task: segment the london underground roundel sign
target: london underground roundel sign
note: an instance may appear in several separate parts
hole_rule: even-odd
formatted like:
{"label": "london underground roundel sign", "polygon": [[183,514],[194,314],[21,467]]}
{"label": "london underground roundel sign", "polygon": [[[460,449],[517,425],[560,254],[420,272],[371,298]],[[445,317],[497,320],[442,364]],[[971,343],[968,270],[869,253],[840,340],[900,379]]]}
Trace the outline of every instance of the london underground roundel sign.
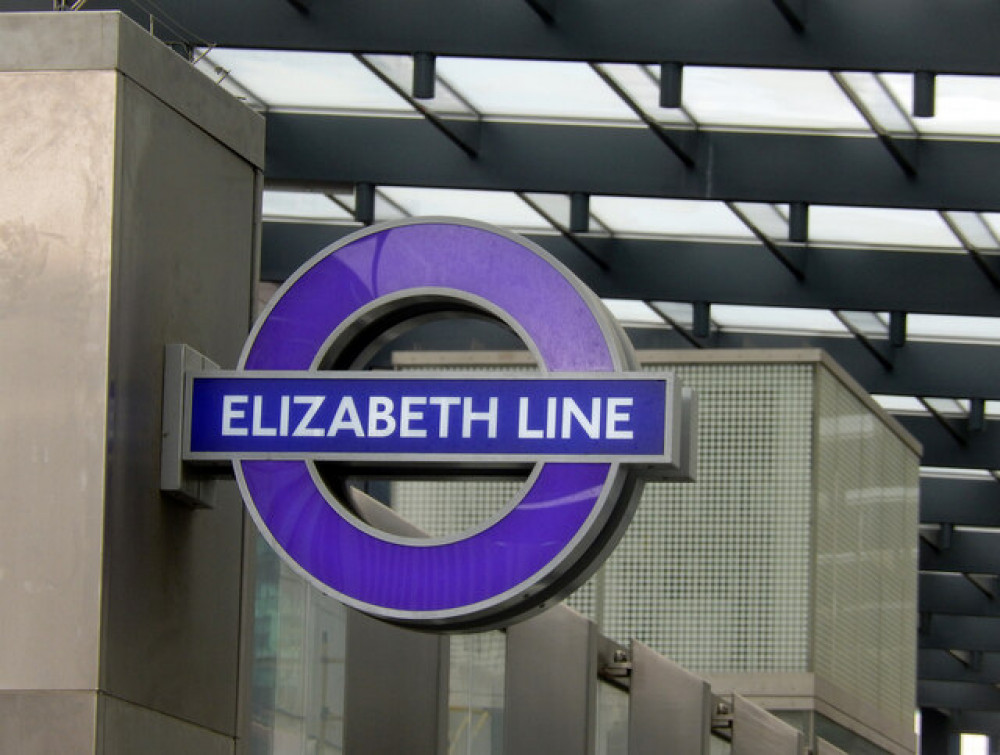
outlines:
{"label": "london underground roundel sign", "polygon": [[[627,527],[643,478],[674,475],[681,464],[681,388],[670,375],[637,373],[632,349],[599,300],[559,263],[527,240],[469,221],[431,218],[374,226],[341,240],[306,263],[280,289],[250,334],[236,370],[188,375],[184,457],[189,460],[232,459],[244,500],[262,533],[288,562],[328,594],[371,615],[409,626],[450,630],[480,629],[504,625],[560,599],[595,570]],[[466,475],[490,466],[532,463],[532,471],[518,494],[495,519],[450,537],[424,537],[393,534],[363,521],[340,486],[316,466],[327,461],[390,472],[420,465],[461,468]],[[517,333],[534,355],[540,372],[534,375],[379,372],[357,370],[388,333],[407,321],[449,312],[478,313],[501,321]]]}

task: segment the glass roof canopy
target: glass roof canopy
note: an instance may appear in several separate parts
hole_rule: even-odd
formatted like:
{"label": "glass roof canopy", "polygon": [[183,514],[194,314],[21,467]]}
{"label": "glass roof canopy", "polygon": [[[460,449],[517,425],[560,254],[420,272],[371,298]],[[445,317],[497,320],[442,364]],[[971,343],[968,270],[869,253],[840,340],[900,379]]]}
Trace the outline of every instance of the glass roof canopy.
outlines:
{"label": "glass roof canopy", "polygon": [[[936,81],[935,117],[913,118],[913,75],[685,66],[681,107],[659,107],[659,68],[640,65],[444,57],[436,59],[434,96],[419,105],[442,116],[489,120],[649,127],[825,133],[853,136],[1000,138],[1000,79],[970,76],[939,76]],[[198,51],[198,69],[261,111],[423,117],[414,99],[407,97],[415,63],[409,56],[371,55],[212,48]],[[722,242],[789,241],[789,207],[783,205],[617,196],[590,196],[588,208],[588,233],[600,236],[653,239],[697,238]],[[905,253],[935,252],[966,254],[970,246],[987,254],[1000,251],[1000,214],[864,207],[809,205],[809,243],[829,247],[876,248]],[[421,215],[458,215],[529,233],[557,233],[570,225],[567,196],[381,185],[375,192],[374,221]],[[828,310],[713,304],[710,325],[713,331],[856,337],[885,337],[889,328],[889,313],[836,313]],[[354,195],[273,188],[265,189],[263,211],[266,221],[354,224]],[[911,313],[906,326],[908,340],[1000,345],[999,319]],[[691,304],[606,299],[613,314],[625,325],[640,327],[692,327]],[[898,413],[927,414],[931,411],[922,397],[876,396],[885,408]],[[943,415],[968,412],[968,402],[944,408]],[[986,415],[1000,416],[997,402],[987,402]]]}

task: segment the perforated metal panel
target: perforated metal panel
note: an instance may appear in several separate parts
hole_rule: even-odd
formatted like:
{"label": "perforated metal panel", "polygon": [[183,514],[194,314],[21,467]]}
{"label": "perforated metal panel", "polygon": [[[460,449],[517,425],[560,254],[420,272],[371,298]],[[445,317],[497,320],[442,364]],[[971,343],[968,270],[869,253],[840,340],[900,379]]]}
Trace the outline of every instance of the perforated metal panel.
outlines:
{"label": "perforated metal panel", "polygon": [[814,671],[902,726],[910,725],[915,702],[918,470],[912,452],[862,403],[825,370],[818,371],[817,406],[815,644]]}
{"label": "perforated metal panel", "polygon": [[[634,637],[686,667],[701,671],[805,671],[808,665],[809,540],[812,380],[811,364],[774,365],[734,364],[730,365],[681,365],[675,372],[699,394],[699,475],[695,484],[648,484],[632,526],[606,565],[602,630],[619,641]],[[573,597],[571,604],[584,611],[590,607]]]}

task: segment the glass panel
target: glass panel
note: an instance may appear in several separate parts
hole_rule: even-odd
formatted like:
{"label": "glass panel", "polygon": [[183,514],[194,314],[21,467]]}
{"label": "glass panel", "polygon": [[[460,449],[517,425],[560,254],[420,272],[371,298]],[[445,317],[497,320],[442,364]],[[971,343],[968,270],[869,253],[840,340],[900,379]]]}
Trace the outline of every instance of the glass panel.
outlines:
{"label": "glass panel", "polygon": [[616,319],[624,323],[651,323],[663,325],[664,321],[641,300],[603,299],[602,301]]}
{"label": "glass panel", "polygon": [[[918,131],[923,134],[948,135],[1000,136],[1000,78],[983,76],[947,75],[937,75],[935,85],[935,117],[921,118],[915,121]],[[898,74],[882,76],[899,100],[905,104],[912,101],[912,76]]]}
{"label": "glass panel", "polygon": [[[406,93],[412,94],[414,63],[413,57],[406,55],[380,55],[368,54],[363,57]],[[470,106],[455,94],[450,85],[438,77],[434,91],[435,97],[428,99],[421,99],[420,102],[435,111],[447,115],[475,116],[476,114]]]}
{"label": "glass panel", "polygon": [[788,240],[789,226],[787,205],[780,205],[765,203],[735,202],[734,206],[760,231],[772,240]]}
{"label": "glass panel", "polygon": [[660,108],[659,103],[659,82],[658,73],[655,69],[631,64],[602,64],[601,69],[626,91],[646,115],[660,123],[670,126],[687,126],[692,128],[695,124],[681,108]]}
{"label": "glass panel", "polygon": [[926,415],[927,411],[923,404],[915,397],[907,396],[885,395],[878,394],[871,396],[881,407],[887,411],[895,413],[914,414],[919,414]]}
{"label": "glass panel", "polygon": [[596,755],[628,755],[628,694],[614,685],[604,682],[599,682],[598,687],[597,704],[598,708],[596,742]]}
{"label": "glass panel", "polygon": [[827,73],[815,71],[723,68],[689,66],[684,68],[684,104],[697,122],[702,125],[825,130],[868,130],[867,125]]}
{"label": "glass panel", "polygon": [[931,409],[941,415],[951,417],[968,417],[968,412],[959,401],[952,398],[923,398],[927,405]]}
{"label": "glass panel", "polygon": [[981,214],[976,212],[969,212],[952,211],[943,213],[945,219],[953,224],[955,232],[964,243],[977,250],[1000,250],[1000,244],[991,226]]}
{"label": "glass panel", "polygon": [[989,737],[984,735],[963,733],[960,738],[961,755],[989,755]]}
{"label": "glass panel", "polygon": [[262,211],[263,219],[284,218],[309,219],[320,220],[349,220],[353,219],[349,212],[326,196],[320,193],[306,192],[273,191],[269,190],[263,192]]}
{"label": "glass panel", "polygon": [[343,742],[345,627],[345,610],[339,603],[321,594],[288,568],[259,535],[256,540],[256,584],[253,663],[251,672],[250,751],[254,755],[334,755],[342,752]]}
{"label": "glass panel", "polygon": [[476,635],[454,635],[451,639],[449,705],[449,755],[500,755],[503,751],[504,686],[505,676],[505,635],[501,632],[490,632]]}
{"label": "glass panel", "polygon": [[639,122],[637,118],[611,89],[607,87],[587,64],[559,61],[504,60],[472,58],[439,58],[436,71],[466,100],[481,114],[489,116],[538,117],[560,120],[610,120]]}
{"label": "glass panel", "polygon": [[653,309],[667,317],[670,321],[683,328],[691,328],[693,325],[693,305],[685,302],[650,302],[649,304]]}
{"label": "glass panel", "polygon": [[828,310],[785,307],[762,307],[738,305],[716,305],[711,308],[712,318],[720,327],[734,331],[833,334],[842,335],[848,333],[841,322]]}
{"label": "glass panel", "polygon": [[816,206],[809,207],[809,238],[812,243],[830,242],[872,245],[887,245],[925,247],[938,247],[959,249],[956,239],[937,212],[926,210],[850,207]]}
{"label": "glass panel", "polygon": [[593,196],[591,200],[591,213],[614,232],[622,235],[637,234],[677,235],[752,239],[753,235],[723,202],[610,196]]}
{"label": "glass panel", "polygon": [[872,338],[885,338],[888,334],[888,314],[863,311],[840,310],[840,314],[843,319],[858,332],[865,336]]}
{"label": "glass panel", "polygon": [[915,130],[907,114],[903,110],[892,91],[877,74],[866,72],[845,72],[837,74],[839,80],[853,92],[869,115],[873,118],[876,124],[887,132],[898,135],[915,135]]}
{"label": "glass panel", "polygon": [[987,344],[1000,343],[1000,318],[950,315],[914,314],[907,315],[907,329],[908,337],[915,340],[950,341]]}
{"label": "glass panel", "polygon": [[548,223],[515,194],[508,192],[406,187],[382,187],[379,192],[412,216],[426,216],[430,215],[462,217],[520,229],[549,229]]}
{"label": "glass panel", "polygon": [[220,66],[273,109],[300,110],[384,110],[413,112],[412,108],[350,54],[268,50],[243,50],[214,48],[204,62]]}
{"label": "glass panel", "polygon": [[553,193],[524,193],[528,200],[534,203],[556,223],[565,228],[569,228],[570,220],[570,195]]}

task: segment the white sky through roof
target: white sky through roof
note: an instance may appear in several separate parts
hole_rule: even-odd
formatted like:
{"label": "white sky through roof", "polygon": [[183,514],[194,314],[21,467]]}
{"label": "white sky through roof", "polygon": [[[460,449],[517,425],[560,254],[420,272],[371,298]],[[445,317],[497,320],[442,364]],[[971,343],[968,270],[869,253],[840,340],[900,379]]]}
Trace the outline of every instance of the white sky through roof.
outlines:
{"label": "white sky through roof", "polygon": [[350,54],[268,50],[240,50],[225,48],[218,48],[211,51],[205,59],[230,71],[232,76],[270,107],[276,109],[331,109],[410,111],[413,109]]}
{"label": "white sky through roof", "polygon": [[269,217],[323,220],[350,220],[352,215],[327,197],[320,193],[281,191],[273,191],[269,190],[264,192],[262,203],[262,213],[264,217]]}
{"label": "white sky through roof", "polygon": [[438,58],[437,71],[446,80],[483,115],[562,119],[638,121],[636,117],[585,63],[558,61],[505,60],[462,58]]}
{"label": "white sky through roof", "polygon": [[959,242],[936,212],[927,210],[855,207],[813,206],[809,208],[809,240],[815,243],[825,242],[947,248],[959,249]]}
{"label": "white sky through roof", "polygon": [[515,194],[508,192],[461,190],[435,188],[383,187],[379,190],[389,199],[414,216],[443,215],[467,218],[498,225],[522,229],[549,229],[548,223]]}
{"label": "white sky through roof", "polygon": [[590,202],[591,212],[615,232],[622,234],[630,233],[727,237],[748,239],[754,237],[745,225],[721,202],[714,201],[604,196],[593,196]]}
{"label": "white sky through roof", "polygon": [[723,68],[689,66],[684,68],[683,101],[698,122],[705,125],[795,129],[846,130],[867,130],[867,125],[827,73],[821,71]]}

